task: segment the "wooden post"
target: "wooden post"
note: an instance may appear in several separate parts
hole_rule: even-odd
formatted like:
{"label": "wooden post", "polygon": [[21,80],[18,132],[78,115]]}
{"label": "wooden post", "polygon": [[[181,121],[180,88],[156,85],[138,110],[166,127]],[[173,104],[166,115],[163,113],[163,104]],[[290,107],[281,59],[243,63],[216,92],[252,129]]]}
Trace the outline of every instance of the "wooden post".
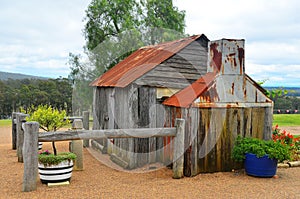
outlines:
{"label": "wooden post", "polygon": [[[74,153],[77,157],[74,164],[74,170],[83,170],[83,141],[81,140],[73,140],[75,141],[71,141],[70,148],[71,149],[70,151]],[[75,119],[72,124],[72,129],[75,130],[83,129],[83,124],[81,119]]]}
{"label": "wooden post", "polygon": [[16,125],[16,117],[17,113],[15,112],[13,112],[12,115],[12,149],[15,150],[17,149],[16,142],[17,142],[17,138]]}
{"label": "wooden post", "polygon": [[174,143],[173,162],[173,177],[174,179],[178,179],[183,177],[184,161],[184,140],[185,120],[183,119],[176,119],[176,127],[177,131],[176,136],[174,139]]}
{"label": "wooden post", "polygon": [[22,127],[22,123],[24,123],[27,116],[29,116],[26,114],[20,113],[16,115],[16,119],[17,123],[16,125],[17,139],[17,146],[16,144],[17,152],[18,162],[23,162],[23,152],[22,154],[24,138],[24,133]]}
{"label": "wooden post", "polygon": [[22,191],[24,192],[28,192],[36,190],[38,169],[38,139],[39,123],[35,122],[27,122],[23,124],[24,130],[24,144],[23,148],[24,158],[24,167],[23,182]]}
{"label": "wooden post", "polygon": [[[89,130],[89,111],[83,111],[83,127],[85,130]],[[84,139],[83,142],[83,146],[85,147],[89,147],[89,139]]]}

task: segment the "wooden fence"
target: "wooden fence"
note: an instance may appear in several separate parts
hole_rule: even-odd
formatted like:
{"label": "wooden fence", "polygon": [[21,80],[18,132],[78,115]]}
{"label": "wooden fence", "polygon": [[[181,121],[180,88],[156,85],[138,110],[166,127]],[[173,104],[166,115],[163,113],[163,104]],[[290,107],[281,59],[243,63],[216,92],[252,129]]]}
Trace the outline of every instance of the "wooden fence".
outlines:
{"label": "wooden fence", "polygon": [[[24,163],[24,170],[22,191],[27,192],[36,190],[36,182],[38,171],[38,142],[66,141],[71,140],[78,140],[99,139],[108,138],[106,139],[117,138],[139,138],[162,137],[170,136],[174,137],[173,166],[173,178],[178,179],[183,177],[184,149],[184,138],[185,120],[181,119],[176,119],[176,128],[149,128],[127,129],[118,129],[96,130],[75,130],[63,131],[49,132],[39,133],[39,123],[35,122],[24,122],[24,120],[16,119],[16,126],[19,127],[21,126],[20,134],[23,134],[23,148],[20,144],[18,148],[22,148],[22,159]],[[18,113],[16,118],[19,118]],[[21,116],[24,118],[24,115]],[[17,140],[18,143],[18,137]]]}

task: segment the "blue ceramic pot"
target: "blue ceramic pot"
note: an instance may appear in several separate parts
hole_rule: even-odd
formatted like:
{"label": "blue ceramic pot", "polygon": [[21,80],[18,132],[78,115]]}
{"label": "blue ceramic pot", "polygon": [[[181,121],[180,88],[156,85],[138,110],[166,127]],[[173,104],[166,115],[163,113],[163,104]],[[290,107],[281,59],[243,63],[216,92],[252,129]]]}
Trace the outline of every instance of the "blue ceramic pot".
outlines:
{"label": "blue ceramic pot", "polygon": [[273,177],[276,173],[278,160],[274,159],[270,159],[267,155],[263,156],[264,157],[257,158],[255,154],[250,153],[246,153],[245,161],[244,162],[245,172],[249,175],[259,177]]}

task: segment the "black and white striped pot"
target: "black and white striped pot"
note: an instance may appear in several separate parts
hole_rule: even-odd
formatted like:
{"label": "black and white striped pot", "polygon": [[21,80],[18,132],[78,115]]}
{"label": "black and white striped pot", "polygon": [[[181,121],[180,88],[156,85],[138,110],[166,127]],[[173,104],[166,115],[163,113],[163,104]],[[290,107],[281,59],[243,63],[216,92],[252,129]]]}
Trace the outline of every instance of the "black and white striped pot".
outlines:
{"label": "black and white striped pot", "polygon": [[38,142],[38,150],[41,150],[43,145],[43,143],[42,142]]}
{"label": "black and white striped pot", "polygon": [[38,163],[38,167],[40,179],[43,184],[61,182],[70,181],[72,175],[73,165],[73,161],[71,160],[67,160],[55,165],[45,166],[44,164]]}

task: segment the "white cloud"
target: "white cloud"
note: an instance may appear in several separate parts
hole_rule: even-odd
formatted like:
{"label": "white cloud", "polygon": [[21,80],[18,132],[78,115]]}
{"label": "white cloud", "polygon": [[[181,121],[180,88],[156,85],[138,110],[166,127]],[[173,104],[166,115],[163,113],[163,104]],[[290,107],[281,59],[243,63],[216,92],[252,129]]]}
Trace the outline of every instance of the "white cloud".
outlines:
{"label": "white cloud", "polygon": [[300,74],[300,20],[299,15],[300,1],[296,0],[253,0],[249,1],[231,0],[224,1],[220,0],[212,0],[208,1],[196,0],[174,0],[174,5],[181,10],[186,10],[186,31],[190,34],[199,34],[203,33],[211,40],[215,40],[223,38],[240,39],[245,39],[246,72],[255,80],[261,80],[268,79],[265,85],[300,86],[300,77],[294,74]]}
{"label": "white cloud", "polygon": [[[269,79],[266,84],[300,85],[300,77],[296,74],[300,74],[300,19],[299,14],[300,0],[253,0],[249,1],[231,0],[212,0],[208,1],[200,0],[174,0],[174,5],[186,12],[186,32],[190,34],[199,34],[204,33],[211,40],[230,38],[245,39],[246,71],[255,80]],[[2,1],[0,9],[0,70],[12,72],[34,73],[44,76],[52,75],[52,77],[67,76],[70,71],[66,63],[69,52],[81,53],[84,40],[82,34],[83,24],[82,20],[90,0],[62,0],[58,1],[48,0],[28,0],[26,1]]]}
{"label": "white cloud", "polygon": [[[0,11],[0,71],[4,70],[10,72],[20,72],[31,73],[33,68],[37,74],[40,69],[40,76],[54,75],[50,77],[66,76],[69,72],[69,68],[65,65],[69,52],[73,52],[77,53],[81,51],[84,44],[84,39],[82,35],[83,24],[82,20],[84,16],[89,0],[76,0],[72,1],[66,0],[55,1],[47,0],[42,1],[34,0],[26,1],[7,1],[1,4]],[[48,73],[44,68],[56,68],[57,73]],[[61,69],[58,72],[57,68]]]}

